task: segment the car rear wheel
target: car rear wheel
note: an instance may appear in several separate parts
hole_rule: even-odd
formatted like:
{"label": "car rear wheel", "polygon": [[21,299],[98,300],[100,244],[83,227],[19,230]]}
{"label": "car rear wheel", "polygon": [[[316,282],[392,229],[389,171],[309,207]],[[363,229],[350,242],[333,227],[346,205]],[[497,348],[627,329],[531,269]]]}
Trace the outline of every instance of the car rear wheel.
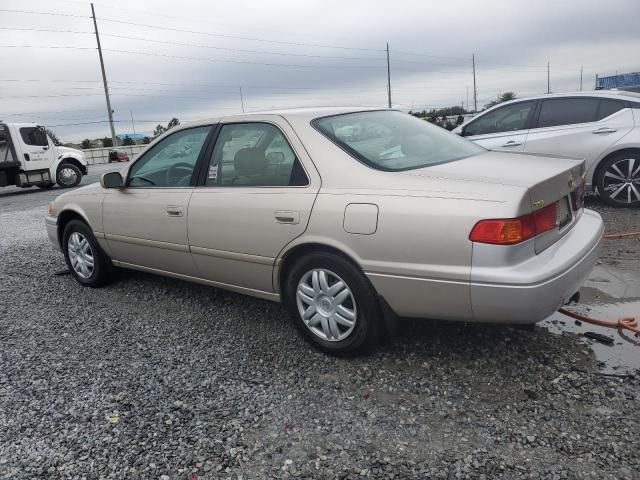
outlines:
{"label": "car rear wheel", "polygon": [[285,302],[295,326],[310,343],[327,353],[336,354],[352,354],[370,351],[378,344],[384,332],[381,313],[376,294],[366,277],[351,262],[333,253],[319,252],[307,255],[296,262],[289,271],[285,280]]}
{"label": "car rear wheel", "polygon": [[615,207],[635,207],[640,206],[640,154],[636,153],[622,153],[613,156],[604,162],[599,169],[598,177],[596,181],[599,195],[604,202]]}
{"label": "car rear wheel", "polygon": [[75,186],[79,184],[82,178],[82,173],[79,168],[75,165],[70,163],[63,163],[58,167],[57,176],[56,180],[59,185],[64,188],[70,188]]}
{"label": "car rear wheel", "polygon": [[83,286],[98,287],[105,285],[113,279],[114,273],[114,268],[111,261],[98,244],[91,230],[84,222],[77,220],[73,220],[66,225],[63,234],[63,250],[66,262],[69,269],[76,280]]}

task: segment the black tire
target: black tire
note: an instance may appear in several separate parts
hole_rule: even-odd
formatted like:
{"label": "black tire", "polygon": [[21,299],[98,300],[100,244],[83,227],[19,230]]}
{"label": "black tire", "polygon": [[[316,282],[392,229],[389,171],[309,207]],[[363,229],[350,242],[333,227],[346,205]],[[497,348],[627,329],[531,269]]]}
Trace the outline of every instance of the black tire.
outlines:
{"label": "black tire", "polygon": [[[81,285],[95,288],[103,286],[112,281],[115,275],[115,269],[106,253],[101,248],[87,224],[79,220],[71,220],[65,227],[62,238],[62,247],[67,265],[73,276]],[[82,237],[87,240],[93,259],[93,268],[90,275],[83,277],[74,267],[70,258],[69,247],[69,242],[71,237],[74,233],[78,233]]]}
{"label": "black tire", "polygon": [[[376,293],[369,281],[360,270],[349,261],[338,255],[327,252],[318,252],[306,255],[298,260],[288,271],[284,280],[284,302],[294,324],[303,337],[313,345],[326,353],[337,355],[351,355],[370,352],[379,344],[385,332],[381,310]],[[346,284],[352,295],[356,311],[355,323],[351,332],[342,340],[329,340],[321,338],[309,328],[299,312],[297,293],[298,285],[302,278],[314,269],[324,269],[336,275]]]}
{"label": "black tire", "polygon": [[45,190],[49,190],[54,187],[55,183],[47,183],[49,184],[44,184],[38,185],[38,188]]}
{"label": "black tire", "polygon": [[[640,153],[626,153],[622,152],[611,156],[607,159],[599,166],[596,181],[597,190],[602,201],[612,206],[625,208],[640,207],[640,199],[636,192],[640,193]],[[612,176],[621,177],[623,180]]]}
{"label": "black tire", "polygon": [[80,169],[75,165],[71,163],[63,163],[59,165],[56,176],[56,181],[60,187],[65,188],[71,188],[77,186],[81,182],[82,178],[82,173]]}

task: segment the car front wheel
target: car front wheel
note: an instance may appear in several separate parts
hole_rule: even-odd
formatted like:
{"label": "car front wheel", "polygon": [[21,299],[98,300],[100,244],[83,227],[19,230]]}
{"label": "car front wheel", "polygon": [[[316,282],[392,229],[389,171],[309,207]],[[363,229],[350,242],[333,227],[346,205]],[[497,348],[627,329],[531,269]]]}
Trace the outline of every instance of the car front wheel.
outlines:
{"label": "car front wheel", "polygon": [[370,351],[378,344],[384,332],[381,313],[376,294],[366,277],[350,262],[340,256],[326,252],[320,252],[301,257],[289,271],[285,280],[285,302],[296,327],[308,341],[326,353],[339,354],[352,354]]}
{"label": "car front wheel", "polygon": [[622,153],[613,156],[604,162],[600,168],[596,182],[599,195],[604,202],[615,207],[635,207],[640,206],[640,154],[636,153]]}
{"label": "car front wheel", "polygon": [[83,286],[96,287],[102,286],[112,280],[114,272],[114,268],[110,260],[100,247],[91,230],[84,222],[77,220],[72,220],[66,226],[63,233],[63,249],[66,262],[69,269],[76,280]]}
{"label": "car front wheel", "polygon": [[68,188],[73,187],[79,184],[82,178],[82,173],[78,167],[70,163],[64,163],[59,166],[56,180],[59,185],[64,188]]}

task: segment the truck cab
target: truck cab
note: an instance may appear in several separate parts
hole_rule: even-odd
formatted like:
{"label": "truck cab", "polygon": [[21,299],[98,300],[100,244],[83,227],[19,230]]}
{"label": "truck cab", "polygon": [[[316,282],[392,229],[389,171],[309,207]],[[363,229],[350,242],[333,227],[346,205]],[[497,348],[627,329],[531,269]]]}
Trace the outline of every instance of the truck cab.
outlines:
{"label": "truck cab", "polygon": [[47,134],[45,127],[32,123],[6,123],[0,122],[0,187],[9,186],[27,187],[36,186],[45,189],[53,187],[56,183],[63,188],[73,187],[79,184],[83,175],[87,175],[87,162],[82,151],[60,146],[56,146]]}

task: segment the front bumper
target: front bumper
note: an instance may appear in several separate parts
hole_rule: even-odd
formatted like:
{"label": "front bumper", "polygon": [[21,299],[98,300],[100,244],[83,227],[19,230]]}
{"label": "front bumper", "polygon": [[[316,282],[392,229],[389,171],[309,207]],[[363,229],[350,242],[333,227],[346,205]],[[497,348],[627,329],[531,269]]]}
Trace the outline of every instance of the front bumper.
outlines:
{"label": "front bumper", "polygon": [[60,241],[58,236],[58,232],[57,217],[51,217],[49,216],[45,218],[45,223],[48,237],[51,243],[56,250],[61,251]]}
{"label": "front bumper", "polygon": [[586,280],[597,260],[604,233],[604,225],[599,214],[590,210],[584,210],[582,216],[570,231],[555,243],[537,255],[524,255],[526,244],[521,245],[522,261],[518,263],[519,251],[510,252],[511,260],[506,266],[494,266],[498,263],[495,259],[498,246],[474,244],[473,261],[471,273],[471,303],[474,321],[483,322],[517,323],[530,324],[543,320],[567,302]]}

